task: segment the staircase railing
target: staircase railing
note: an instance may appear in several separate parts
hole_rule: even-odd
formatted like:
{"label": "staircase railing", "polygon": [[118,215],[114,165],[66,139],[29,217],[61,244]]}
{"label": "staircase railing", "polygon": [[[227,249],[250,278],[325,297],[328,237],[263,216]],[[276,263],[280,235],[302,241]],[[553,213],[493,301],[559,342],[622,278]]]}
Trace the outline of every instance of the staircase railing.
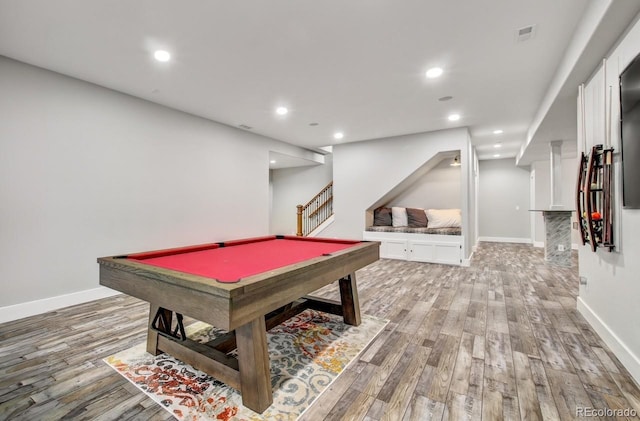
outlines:
{"label": "staircase railing", "polygon": [[333,180],[328,185],[323,188],[320,192],[305,205],[297,205],[297,227],[296,236],[306,236],[333,215]]}

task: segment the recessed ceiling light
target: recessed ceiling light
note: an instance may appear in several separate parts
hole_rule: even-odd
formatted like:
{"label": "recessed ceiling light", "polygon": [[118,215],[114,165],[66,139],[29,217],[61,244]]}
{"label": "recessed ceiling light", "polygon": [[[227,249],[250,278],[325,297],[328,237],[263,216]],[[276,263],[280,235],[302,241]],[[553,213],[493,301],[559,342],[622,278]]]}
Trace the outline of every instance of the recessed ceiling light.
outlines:
{"label": "recessed ceiling light", "polygon": [[495,134],[502,134],[503,132],[503,130],[499,129],[495,130],[492,132]]}
{"label": "recessed ceiling light", "polygon": [[500,154],[494,154],[493,157],[495,158],[499,158],[500,156]]}
{"label": "recessed ceiling light", "polygon": [[170,53],[164,50],[158,50],[154,52],[154,58],[158,61],[163,62],[165,62],[169,61],[171,57]]}
{"label": "recessed ceiling light", "polygon": [[311,122],[313,123],[309,123],[309,126],[317,126],[320,124],[316,122]]}
{"label": "recessed ceiling light", "polygon": [[345,135],[341,132],[338,132],[334,133],[333,137],[338,140],[342,139],[344,136]]}
{"label": "recessed ceiling light", "polygon": [[451,100],[452,99],[454,98],[451,96],[444,96],[440,98],[439,97],[438,101],[442,101],[442,102]]}
{"label": "recessed ceiling light", "polygon": [[433,67],[435,68],[428,69],[426,73],[426,77],[431,79],[436,78],[442,75],[443,73],[443,69],[438,67]]}
{"label": "recessed ceiling light", "polygon": [[276,162],[276,160],[270,160],[271,165],[272,164],[275,164]]}
{"label": "recessed ceiling light", "polygon": [[286,115],[288,113],[288,109],[285,107],[279,107],[276,109],[276,113],[279,115]]}
{"label": "recessed ceiling light", "polygon": [[459,114],[451,114],[448,116],[448,120],[451,121],[457,121],[461,118]]}
{"label": "recessed ceiling light", "polygon": [[496,143],[495,145],[494,143],[494,148],[501,148],[502,145],[500,143]]}

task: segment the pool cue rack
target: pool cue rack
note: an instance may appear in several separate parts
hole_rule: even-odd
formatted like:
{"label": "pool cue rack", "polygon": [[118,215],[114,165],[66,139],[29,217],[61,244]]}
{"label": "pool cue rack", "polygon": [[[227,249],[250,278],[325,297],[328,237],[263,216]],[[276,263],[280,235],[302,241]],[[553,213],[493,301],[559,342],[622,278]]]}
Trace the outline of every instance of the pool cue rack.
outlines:
{"label": "pool cue rack", "polygon": [[610,252],[616,247],[613,240],[613,217],[612,208],[613,148],[606,148],[600,144],[592,147],[591,153],[587,155],[583,152],[580,157],[576,199],[577,204],[578,218],[582,244],[589,244],[594,253],[599,246]]}

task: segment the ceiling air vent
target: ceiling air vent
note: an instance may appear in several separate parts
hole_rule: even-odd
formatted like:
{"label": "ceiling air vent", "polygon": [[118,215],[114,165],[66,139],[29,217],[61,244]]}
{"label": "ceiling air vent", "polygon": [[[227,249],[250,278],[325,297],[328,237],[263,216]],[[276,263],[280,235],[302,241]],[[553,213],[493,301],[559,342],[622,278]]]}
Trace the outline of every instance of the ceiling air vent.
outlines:
{"label": "ceiling air vent", "polygon": [[237,127],[247,130],[251,130],[253,128],[249,126],[244,124],[241,124]]}
{"label": "ceiling air vent", "polygon": [[535,25],[530,25],[516,30],[516,41],[519,42],[523,42],[529,40],[535,36],[537,26]]}

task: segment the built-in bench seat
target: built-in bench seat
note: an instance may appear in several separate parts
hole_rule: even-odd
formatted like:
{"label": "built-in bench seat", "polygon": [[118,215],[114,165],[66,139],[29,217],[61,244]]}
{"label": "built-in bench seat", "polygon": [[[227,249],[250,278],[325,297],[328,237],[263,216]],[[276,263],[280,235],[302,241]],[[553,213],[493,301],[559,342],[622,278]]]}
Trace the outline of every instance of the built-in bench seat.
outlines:
{"label": "built-in bench seat", "polygon": [[[460,211],[455,209],[447,211],[427,210],[426,215],[431,215],[431,227],[422,210],[409,208],[409,217],[405,217],[404,208],[393,207],[393,219],[389,214],[390,208],[375,209],[373,221],[374,225],[368,226],[363,233],[364,240],[381,242],[380,257],[384,258],[456,265],[462,265],[462,247],[464,239],[459,220]],[[449,225],[446,217],[453,215],[453,219]],[[391,222],[391,218],[393,225],[385,225],[383,221]],[[443,222],[442,215],[446,216]]]}

